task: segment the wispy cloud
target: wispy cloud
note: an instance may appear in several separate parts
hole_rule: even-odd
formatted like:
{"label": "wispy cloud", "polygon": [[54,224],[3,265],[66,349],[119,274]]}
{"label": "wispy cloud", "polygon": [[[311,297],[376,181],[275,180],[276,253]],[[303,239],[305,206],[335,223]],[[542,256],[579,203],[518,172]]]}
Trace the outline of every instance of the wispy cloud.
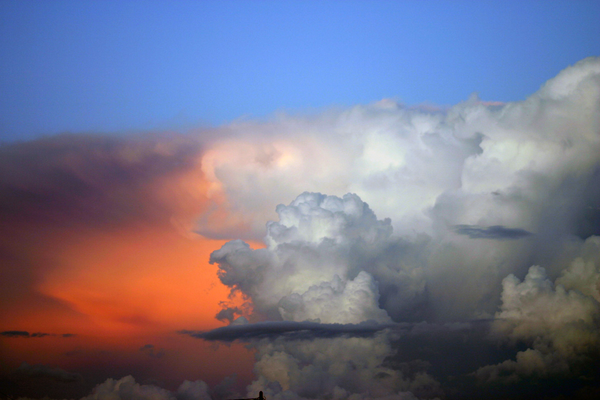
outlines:
{"label": "wispy cloud", "polygon": [[39,332],[30,333],[26,331],[11,330],[13,331],[6,331],[0,332],[0,336],[15,338],[33,338],[54,337],[58,337],[69,338],[74,337],[77,335],[69,333],[63,334],[59,334]]}

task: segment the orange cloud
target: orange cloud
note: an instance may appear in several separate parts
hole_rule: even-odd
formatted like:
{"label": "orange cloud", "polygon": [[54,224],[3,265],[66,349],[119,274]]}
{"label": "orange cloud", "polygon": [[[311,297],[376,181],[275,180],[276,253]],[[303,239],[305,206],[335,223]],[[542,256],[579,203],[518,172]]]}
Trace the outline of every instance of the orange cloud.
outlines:
{"label": "orange cloud", "polygon": [[210,252],[221,247],[225,239],[211,239],[193,232],[197,219],[207,214],[213,224],[228,218],[225,195],[213,191],[208,197],[209,184],[201,167],[202,149],[194,139],[183,137],[128,139],[76,136],[60,136],[27,143],[8,145],[0,150],[0,249],[0,330],[26,330],[30,332],[75,333],[76,337],[0,338],[0,348],[5,362],[13,368],[23,361],[56,365],[68,370],[103,362],[110,352],[110,365],[145,364],[138,348],[148,343],[164,347],[167,357],[158,361],[163,375],[169,369],[174,382],[184,376],[197,379],[200,372],[216,377],[226,375],[227,363],[246,363],[250,371],[251,356],[244,350],[218,352],[222,362],[206,371],[199,367],[199,358],[211,358],[212,347],[175,333],[181,329],[209,329],[223,324],[215,319],[222,300],[239,304],[243,299],[229,299],[229,289],[222,285],[216,275],[217,267],[208,263]]}

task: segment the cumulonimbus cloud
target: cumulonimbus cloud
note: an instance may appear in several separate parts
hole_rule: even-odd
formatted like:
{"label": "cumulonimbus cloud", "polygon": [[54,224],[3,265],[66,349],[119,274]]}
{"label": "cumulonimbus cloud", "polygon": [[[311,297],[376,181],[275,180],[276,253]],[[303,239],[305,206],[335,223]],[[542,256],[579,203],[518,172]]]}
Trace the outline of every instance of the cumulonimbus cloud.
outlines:
{"label": "cumulonimbus cloud", "polygon": [[[592,360],[598,341],[592,333],[598,328],[596,287],[580,277],[595,281],[600,267],[593,245],[600,234],[600,214],[595,210],[600,198],[600,58],[588,58],[562,72],[524,101],[491,106],[473,98],[444,111],[427,112],[385,103],[326,113],[315,118],[287,117],[261,124],[248,122],[228,127],[245,133],[213,144],[204,155],[202,168],[216,193],[225,193],[229,213],[248,219],[246,237],[261,237],[266,222],[265,248],[254,250],[240,240],[227,243],[211,255],[211,262],[218,264],[221,282],[247,297],[253,311],[244,315],[253,322],[262,320],[354,324],[371,319],[383,324],[424,321],[493,320],[491,340],[506,340],[509,346],[529,346],[527,351],[514,351],[513,357],[483,365],[473,376],[484,382],[495,381],[494,377],[515,374],[519,379],[570,376]],[[365,381],[354,386],[318,368],[316,351],[280,337],[256,345],[258,378],[249,388],[266,387],[276,397],[292,392],[302,397],[315,393],[303,365],[315,367],[315,375],[329,383],[318,388],[331,396],[338,389],[361,396],[373,389]],[[404,378],[386,368],[385,359],[396,356],[387,336],[361,339],[386,348],[379,359],[365,356],[372,363],[362,371],[365,376],[393,376],[395,380],[371,397],[382,397],[413,389],[397,384]],[[197,230],[209,235],[231,234],[235,227],[225,220],[218,233],[200,222]],[[232,326],[222,329],[239,333],[252,329]],[[349,339],[330,339],[332,349]],[[272,374],[272,370],[286,371],[285,375]],[[332,369],[333,361],[320,366]]]}
{"label": "cumulonimbus cloud", "polygon": [[[272,399],[319,398],[349,399],[372,398],[433,398],[460,392],[459,378],[482,390],[471,397],[480,398],[488,394],[485,384],[527,384],[568,396],[600,381],[598,374],[598,316],[600,264],[600,58],[589,58],[567,68],[524,101],[490,105],[474,97],[447,109],[407,108],[389,101],[324,112],[313,117],[280,115],[266,122],[246,120],[178,140],[138,141],[60,137],[2,147],[0,186],[0,217],[15,226],[22,222],[45,221],[49,224],[81,220],[98,227],[130,220],[175,221],[209,238],[233,239],[212,253],[210,261],[218,266],[221,282],[248,301],[244,306],[225,305],[218,318],[232,323],[241,315],[252,323],[199,334],[216,338],[253,338],[256,378],[248,388],[248,396],[263,390]],[[432,335],[416,335],[422,321],[437,327],[456,321],[486,321],[464,328],[464,334],[483,355],[457,378],[440,365],[455,362]],[[341,332],[371,319],[381,326],[412,323],[415,335],[398,338],[385,330],[357,338]],[[469,327],[491,326],[489,337],[474,335]],[[253,249],[246,239],[263,240],[264,248]],[[185,196],[202,182],[202,196]],[[290,340],[298,331],[313,340]],[[130,378],[123,385],[141,391]],[[105,384],[109,391],[117,387],[116,380]],[[402,339],[414,344],[415,350],[403,344]],[[13,232],[5,227],[4,236],[10,238]],[[7,261],[16,258],[5,249]],[[504,397],[518,398],[513,391]]]}

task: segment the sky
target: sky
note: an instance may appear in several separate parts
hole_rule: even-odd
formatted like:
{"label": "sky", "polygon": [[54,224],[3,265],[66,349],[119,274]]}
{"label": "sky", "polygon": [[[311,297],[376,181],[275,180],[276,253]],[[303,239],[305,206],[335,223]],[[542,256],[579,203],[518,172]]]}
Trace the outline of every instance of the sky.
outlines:
{"label": "sky", "polygon": [[337,400],[514,399],[593,399],[600,394],[600,42],[600,3],[580,1],[518,2],[381,1],[269,2],[0,1],[0,398],[115,400],[215,400],[256,397],[261,390],[269,400],[333,399]]}
{"label": "sky", "polygon": [[502,2],[446,1],[304,1],[177,1],[52,1],[0,1],[0,129],[3,142],[67,132],[118,132],[173,129],[183,131],[200,126],[217,126],[242,118],[265,118],[277,111],[316,112],[324,108],[345,107],[391,98],[408,105],[427,103],[449,106],[464,100],[475,91],[484,99],[496,101],[521,101],[565,67],[599,52],[597,17],[600,7],[596,1],[506,1]]}

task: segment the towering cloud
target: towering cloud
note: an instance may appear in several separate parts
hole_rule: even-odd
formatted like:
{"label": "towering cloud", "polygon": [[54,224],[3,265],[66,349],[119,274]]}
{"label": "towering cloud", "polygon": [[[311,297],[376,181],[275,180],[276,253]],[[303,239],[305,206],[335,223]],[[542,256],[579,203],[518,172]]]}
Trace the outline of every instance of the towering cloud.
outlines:
{"label": "towering cloud", "polygon": [[[158,302],[139,301],[126,308],[118,300],[145,269],[137,259],[118,270],[135,279],[110,280],[102,290],[74,290],[63,277],[94,275],[71,273],[54,254],[57,232],[116,232],[135,225],[126,242],[141,235],[141,225],[174,232],[194,245],[210,245],[212,268],[201,259],[206,278],[218,268],[219,281],[236,297],[229,302],[224,291],[210,300],[218,319],[230,325],[212,331],[183,319],[188,326],[168,326],[204,340],[242,341],[256,353],[255,377],[246,390],[250,397],[262,389],[269,398],[398,399],[529,398],[533,393],[550,398],[589,398],[600,389],[599,363],[600,293],[600,58],[588,58],[566,69],[524,101],[503,104],[483,102],[475,96],[448,109],[408,108],[389,100],[308,116],[279,115],[266,122],[247,120],[184,137],[113,139],[73,135],[2,146],[0,162],[0,233],[7,244],[2,247],[3,300],[19,299],[14,281],[84,315],[154,326],[148,315],[162,313],[165,321],[175,308],[158,309],[153,304],[192,304],[171,299],[182,283],[165,293],[158,284],[139,291]],[[208,391],[202,383],[187,383],[182,390],[168,391],[125,378],[104,382],[92,396],[179,398],[206,398]],[[79,333],[69,327],[12,325],[2,327],[2,340],[23,343],[42,342],[16,338],[30,331]],[[170,264],[148,281],[159,282],[180,272],[190,258]],[[152,337],[132,349],[137,354],[149,353]],[[152,255],[164,247],[163,233],[152,247]],[[172,352],[165,348],[168,357],[152,357],[153,361],[170,361]],[[188,270],[179,282],[191,284]],[[44,257],[31,250],[49,249]],[[15,322],[19,312],[7,309]]]}
{"label": "towering cloud", "polygon": [[[434,112],[404,108],[388,101],[311,118],[285,118],[265,124],[249,123],[228,127],[245,133],[212,146],[203,157],[203,169],[214,190],[228,197],[227,209],[246,222],[248,238],[260,235],[260,222],[273,217],[268,208],[276,209],[278,221],[268,222],[264,249],[253,250],[243,241],[231,241],[211,255],[211,262],[219,264],[221,282],[247,297],[253,311],[244,315],[251,321],[285,321],[354,324],[370,320],[380,323],[416,321],[492,321],[489,343],[500,340],[513,355],[484,365],[469,374],[483,384],[500,381],[509,384],[558,376],[583,379],[575,386],[598,380],[599,376],[586,374],[598,351],[598,238],[600,227],[600,59],[589,58],[565,70],[525,101],[500,105],[485,104],[475,97],[446,111]],[[401,347],[386,330],[368,338],[317,339],[311,342],[271,338],[255,342],[257,379],[249,388],[249,393],[260,387],[277,397],[351,396],[383,397],[410,391],[420,397],[438,396],[439,383],[427,373],[409,379],[399,369],[389,368],[391,360],[412,361],[396,351]],[[236,227],[226,222],[217,233],[199,222],[198,231],[222,236]],[[360,365],[348,369],[346,353]],[[362,354],[361,345],[382,350]],[[304,192],[288,205],[278,204],[297,194]]]}
{"label": "towering cloud", "polygon": [[[424,289],[423,279],[417,267],[407,268],[402,265],[402,252],[397,250],[398,240],[393,238],[390,220],[378,220],[372,210],[358,196],[349,194],[342,198],[314,193],[303,193],[287,206],[278,205],[279,222],[267,223],[266,249],[253,250],[242,241],[229,242],[211,255],[211,262],[218,263],[222,282],[247,296],[254,307],[254,313],[250,318],[265,318],[287,321],[308,321],[325,324],[391,323],[390,314],[380,307],[379,282],[386,276],[391,279],[385,289],[401,293],[395,299],[400,303],[397,309],[409,309],[415,306]],[[259,378],[248,388],[251,393],[263,387],[270,396],[277,398],[293,395],[307,398],[334,396],[341,399],[349,396],[374,397],[397,395],[410,389],[437,388],[437,382],[424,372],[416,380],[410,380],[400,372],[383,366],[384,359],[393,354],[387,332],[373,330],[374,337],[330,338],[309,337],[298,341],[278,338],[253,342],[257,352],[255,371]],[[342,329],[340,333],[351,334],[351,328]],[[304,330],[312,325],[304,324]]]}

